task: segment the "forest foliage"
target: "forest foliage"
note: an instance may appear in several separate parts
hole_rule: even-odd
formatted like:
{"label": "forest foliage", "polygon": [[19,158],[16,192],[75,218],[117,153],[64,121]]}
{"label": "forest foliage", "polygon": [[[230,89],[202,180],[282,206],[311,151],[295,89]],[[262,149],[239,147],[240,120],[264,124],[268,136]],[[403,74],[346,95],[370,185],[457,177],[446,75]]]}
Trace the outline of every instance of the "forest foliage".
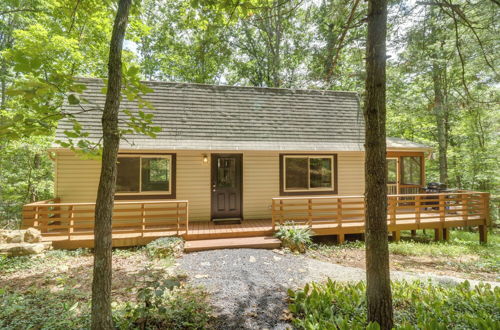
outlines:
{"label": "forest foliage", "polygon": [[[366,2],[342,0],[248,0],[231,10],[231,1],[146,0],[134,3],[124,51],[124,65],[132,82],[140,78],[153,80],[274,87],[348,90],[363,93],[366,31]],[[387,124],[388,135],[405,138],[432,146],[435,152],[427,162],[427,181],[446,181],[450,187],[488,191],[498,196],[500,184],[499,158],[500,102],[498,69],[500,60],[500,10],[495,1],[444,0],[433,2],[391,1],[389,9]],[[21,204],[52,197],[54,181],[50,150],[57,121],[66,116],[60,108],[68,94],[82,88],[73,77],[105,77],[113,15],[117,4],[113,1],[31,0],[5,0],[0,3],[0,226],[17,226]]]}

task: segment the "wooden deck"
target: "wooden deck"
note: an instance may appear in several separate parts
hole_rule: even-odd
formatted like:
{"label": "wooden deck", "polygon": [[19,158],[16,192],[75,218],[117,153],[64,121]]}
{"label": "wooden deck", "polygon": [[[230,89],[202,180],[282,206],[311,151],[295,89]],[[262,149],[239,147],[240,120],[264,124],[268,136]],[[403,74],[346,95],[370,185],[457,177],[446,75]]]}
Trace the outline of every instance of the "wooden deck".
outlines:
{"label": "wooden deck", "polygon": [[[343,242],[346,234],[364,233],[364,200],[362,196],[319,196],[317,197],[279,197],[272,200],[272,218],[263,220],[245,220],[240,224],[215,224],[209,221],[189,221],[188,212],[188,201],[154,201],[120,202],[115,203],[113,226],[113,246],[118,247],[142,245],[161,237],[170,236],[182,236],[188,241],[201,241],[196,244],[188,243],[186,247],[192,246],[193,251],[202,249],[202,239],[207,248],[237,247],[246,246],[257,247],[258,238],[268,243],[279,225],[292,221],[296,226],[309,226],[315,235],[337,235],[339,242]],[[489,195],[484,193],[470,192],[458,192],[460,193],[399,195],[388,196],[388,228],[395,239],[399,239],[399,231],[404,230],[435,229],[436,239],[447,239],[449,228],[459,227],[478,226],[480,242],[486,241],[486,226],[488,222],[488,211]],[[94,241],[93,233],[94,221],[93,214],[95,203],[58,203],[52,200],[29,204],[24,207],[23,227],[34,227],[41,230],[44,241],[52,241],[54,248],[68,248],[93,247]]]}

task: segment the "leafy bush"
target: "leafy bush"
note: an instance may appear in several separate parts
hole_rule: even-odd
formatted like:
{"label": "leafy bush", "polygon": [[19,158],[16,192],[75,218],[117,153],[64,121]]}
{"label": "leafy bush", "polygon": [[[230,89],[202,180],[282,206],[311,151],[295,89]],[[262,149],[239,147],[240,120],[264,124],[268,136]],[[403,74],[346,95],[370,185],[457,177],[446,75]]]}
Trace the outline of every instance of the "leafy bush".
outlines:
{"label": "leafy bush", "polygon": [[146,250],[148,254],[152,257],[159,258],[168,258],[172,257],[173,258],[178,257],[182,254],[184,247],[184,242],[182,238],[176,237],[163,237],[165,238],[160,238],[153,241],[146,245]]}
{"label": "leafy bush", "polygon": [[66,290],[55,292],[45,289],[32,288],[23,294],[9,292],[0,288],[0,329],[65,329],[90,328],[89,308],[89,304],[79,302],[87,300],[86,296],[79,291],[75,290]]}
{"label": "leafy bush", "polygon": [[283,247],[288,248],[293,251],[304,253],[308,245],[312,243],[311,237],[313,233],[309,227],[301,227],[295,226],[295,222],[287,222],[283,225],[281,225],[275,235],[278,239],[279,238],[282,242]]}
{"label": "leafy bush", "polygon": [[[429,282],[392,282],[395,328],[400,329],[497,329],[500,324],[500,288],[496,287],[492,289],[490,285],[482,284],[472,288],[468,282],[457,285],[439,286]],[[289,307],[295,318],[293,322],[298,328],[309,329],[363,329],[367,328],[366,319],[366,301],[365,294],[366,286],[365,282],[353,283],[340,283],[329,280],[324,284],[311,283],[305,286],[303,290],[289,291],[291,302]],[[370,324],[369,328],[377,328],[377,325]]]}
{"label": "leafy bush", "polygon": [[206,292],[200,289],[182,285],[177,278],[162,280],[154,280],[149,283],[138,291],[138,303],[128,303],[123,307],[115,312],[115,325],[121,329],[139,328],[140,329],[206,329],[211,315],[211,310],[208,300],[208,296]]}
{"label": "leafy bush", "polygon": [[[113,315],[116,328],[125,330],[132,329],[206,329],[211,316],[211,309],[206,292],[201,289],[183,286],[179,279],[173,278],[157,282],[152,286],[147,286],[138,290],[137,301],[124,304],[113,303]],[[90,301],[89,293],[67,287],[58,291],[33,287],[24,293],[10,292],[0,288],[0,329],[90,329]]]}

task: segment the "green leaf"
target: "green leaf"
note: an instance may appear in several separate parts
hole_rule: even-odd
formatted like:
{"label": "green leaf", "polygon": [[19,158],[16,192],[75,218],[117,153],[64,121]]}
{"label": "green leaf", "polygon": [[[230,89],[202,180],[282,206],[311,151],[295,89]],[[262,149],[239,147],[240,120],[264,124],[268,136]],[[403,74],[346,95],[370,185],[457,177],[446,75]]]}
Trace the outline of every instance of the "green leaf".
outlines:
{"label": "green leaf", "polygon": [[74,94],[69,94],[67,100],[68,98],[68,103],[72,105],[75,105],[80,104],[80,100],[78,96]]}

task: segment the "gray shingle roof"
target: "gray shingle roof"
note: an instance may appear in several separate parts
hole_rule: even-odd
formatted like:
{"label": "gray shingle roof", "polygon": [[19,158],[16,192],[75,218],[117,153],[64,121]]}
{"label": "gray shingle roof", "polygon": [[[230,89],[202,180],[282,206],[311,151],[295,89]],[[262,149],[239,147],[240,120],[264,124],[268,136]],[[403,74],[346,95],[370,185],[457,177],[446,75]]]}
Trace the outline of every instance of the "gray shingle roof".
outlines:
{"label": "gray shingle roof", "polygon": [[388,137],[386,138],[387,144],[387,148],[394,149],[421,149],[430,151],[432,148],[426,145],[407,140],[401,138],[393,137]]}
{"label": "gray shingle roof", "polygon": [[[364,138],[364,126],[357,93],[352,92],[246,87],[203,85],[199,84],[157,82],[144,82],[155,91],[147,94],[143,97],[153,105],[154,110],[143,109],[146,113],[154,113],[154,124],[162,128],[156,139],[140,135],[129,135],[119,144],[122,149],[147,149],[240,150],[299,150],[310,151],[314,150],[357,151],[363,150]],[[101,92],[103,85],[102,80],[85,78],[80,80],[88,86],[81,96],[90,102],[83,107],[103,109],[105,97]],[[101,110],[76,114],[84,130],[90,133],[90,140],[98,140],[101,136]],[[59,122],[55,138],[65,140],[64,130],[72,130],[70,122],[64,119]],[[138,112],[138,106],[124,97],[120,108]],[[63,110],[74,113],[81,112],[80,106],[65,105]],[[120,114],[121,119],[125,119],[126,115]]]}

